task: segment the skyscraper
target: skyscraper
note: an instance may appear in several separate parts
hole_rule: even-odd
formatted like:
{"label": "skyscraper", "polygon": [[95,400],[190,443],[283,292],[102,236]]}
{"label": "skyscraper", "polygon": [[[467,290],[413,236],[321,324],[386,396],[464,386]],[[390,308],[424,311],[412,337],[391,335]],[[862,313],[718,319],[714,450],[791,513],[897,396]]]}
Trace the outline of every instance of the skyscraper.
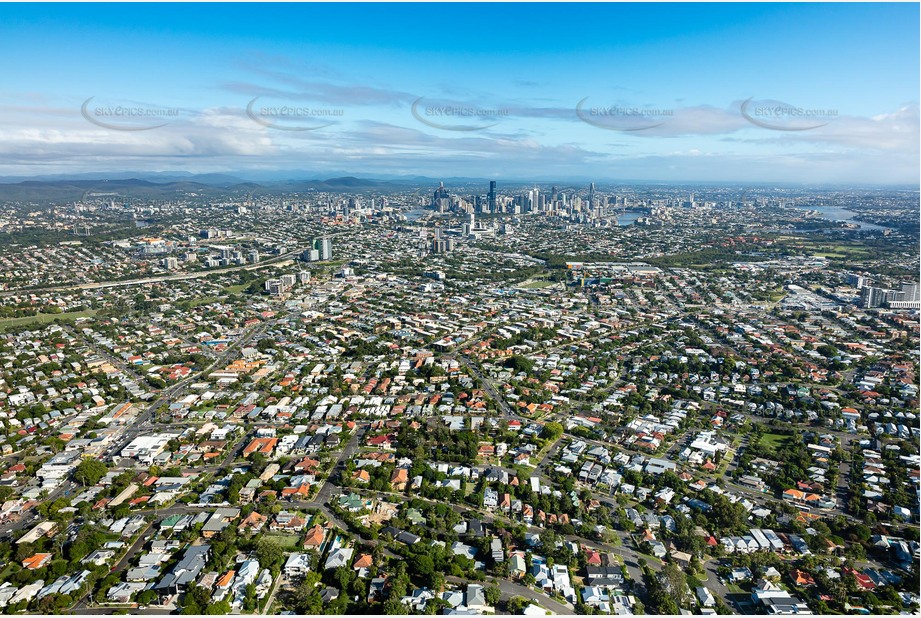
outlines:
{"label": "skyscraper", "polygon": [[443,182],[440,182],[439,188],[433,193],[432,206],[436,208],[441,212],[447,211],[451,205],[451,200],[450,196],[446,190]]}
{"label": "skyscraper", "polygon": [[314,238],[313,247],[318,253],[318,259],[322,261],[332,260],[332,252],[331,239],[327,237],[320,237],[315,239]]}
{"label": "skyscraper", "polygon": [[469,217],[468,222],[463,224],[462,232],[464,236],[469,236],[474,233],[475,227],[475,213],[469,213]]}
{"label": "skyscraper", "polygon": [[497,185],[496,181],[490,181],[489,185],[488,200],[488,205],[487,203],[489,213],[497,213],[496,185]]}

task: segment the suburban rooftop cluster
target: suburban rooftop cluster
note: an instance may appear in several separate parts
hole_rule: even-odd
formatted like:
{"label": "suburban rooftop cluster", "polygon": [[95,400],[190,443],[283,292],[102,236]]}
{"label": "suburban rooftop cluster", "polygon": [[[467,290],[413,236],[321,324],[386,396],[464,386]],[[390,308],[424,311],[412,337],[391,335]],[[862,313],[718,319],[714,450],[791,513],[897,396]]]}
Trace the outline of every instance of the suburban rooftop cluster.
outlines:
{"label": "suburban rooftop cluster", "polygon": [[895,191],[839,191],[711,187],[469,186],[353,190],[172,196],[92,195],[61,202],[9,202],[0,218],[0,604],[4,612],[244,614],[262,613],[517,614],[765,614],[894,613],[919,611],[921,459],[919,452],[919,318],[917,194]]}

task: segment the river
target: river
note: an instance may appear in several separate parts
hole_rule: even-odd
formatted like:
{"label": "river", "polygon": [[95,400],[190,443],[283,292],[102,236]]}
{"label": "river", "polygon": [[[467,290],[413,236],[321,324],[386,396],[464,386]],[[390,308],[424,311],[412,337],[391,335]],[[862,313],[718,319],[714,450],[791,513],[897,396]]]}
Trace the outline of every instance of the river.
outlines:
{"label": "river", "polygon": [[618,213],[617,218],[618,226],[628,226],[634,224],[638,218],[649,216],[648,213],[642,212],[627,212],[623,213]]}
{"label": "river", "polygon": [[838,206],[824,206],[811,209],[821,213],[823,217],[833,221],[842,221],[857,225],[859,230],[885,230],[890,228],[869,223],[854,220],[853,217],[858,213]]}
{"label": "river", "polygon": [[430,209],[419,209],[413,209],[406,212],[404,214],[406,217],[407,221],[415,221],[419,219],[425,215],[434,212]]}

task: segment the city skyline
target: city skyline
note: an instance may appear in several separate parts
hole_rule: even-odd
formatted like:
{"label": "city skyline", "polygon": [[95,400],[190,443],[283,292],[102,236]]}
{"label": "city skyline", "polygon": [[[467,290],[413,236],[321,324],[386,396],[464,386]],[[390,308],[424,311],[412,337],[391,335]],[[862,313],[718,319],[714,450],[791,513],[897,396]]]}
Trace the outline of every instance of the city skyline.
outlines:
{"label": "city skyline", "polygon": [[169,9],[144,5],[66,6],[51,17],[25,5],[5,5],[2,45],[9,55],[28,59],[8,69],[0,105],[1,177],[118,172],[240,173],[268,178],[288,170],[310,170],[322,178],[345,174],[380,178],[407,176],[618,181],[892,185],[918,183],[918,6],[907,4],[669,6],[606,5],[364,6],[358,14],[344,6],[239,5],[215,7],[188,4]]}

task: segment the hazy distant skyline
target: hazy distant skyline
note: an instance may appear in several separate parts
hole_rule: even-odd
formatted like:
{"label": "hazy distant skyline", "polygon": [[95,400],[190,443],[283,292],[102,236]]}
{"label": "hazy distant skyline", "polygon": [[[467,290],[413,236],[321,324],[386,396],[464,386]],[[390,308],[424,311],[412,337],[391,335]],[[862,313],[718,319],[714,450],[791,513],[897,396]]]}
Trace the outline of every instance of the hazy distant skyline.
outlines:
{"label": "hazy distant skyline", "polygon": [[259,172],[299,169],[360,174],[443,177],[632,179],[654,181],[915,184],[919,182],[919,8],[917,4],[713,4],[229,5],[59,5],[0,5],[0,49],[8,60],[0,90],[0,176],[118,171]]}

